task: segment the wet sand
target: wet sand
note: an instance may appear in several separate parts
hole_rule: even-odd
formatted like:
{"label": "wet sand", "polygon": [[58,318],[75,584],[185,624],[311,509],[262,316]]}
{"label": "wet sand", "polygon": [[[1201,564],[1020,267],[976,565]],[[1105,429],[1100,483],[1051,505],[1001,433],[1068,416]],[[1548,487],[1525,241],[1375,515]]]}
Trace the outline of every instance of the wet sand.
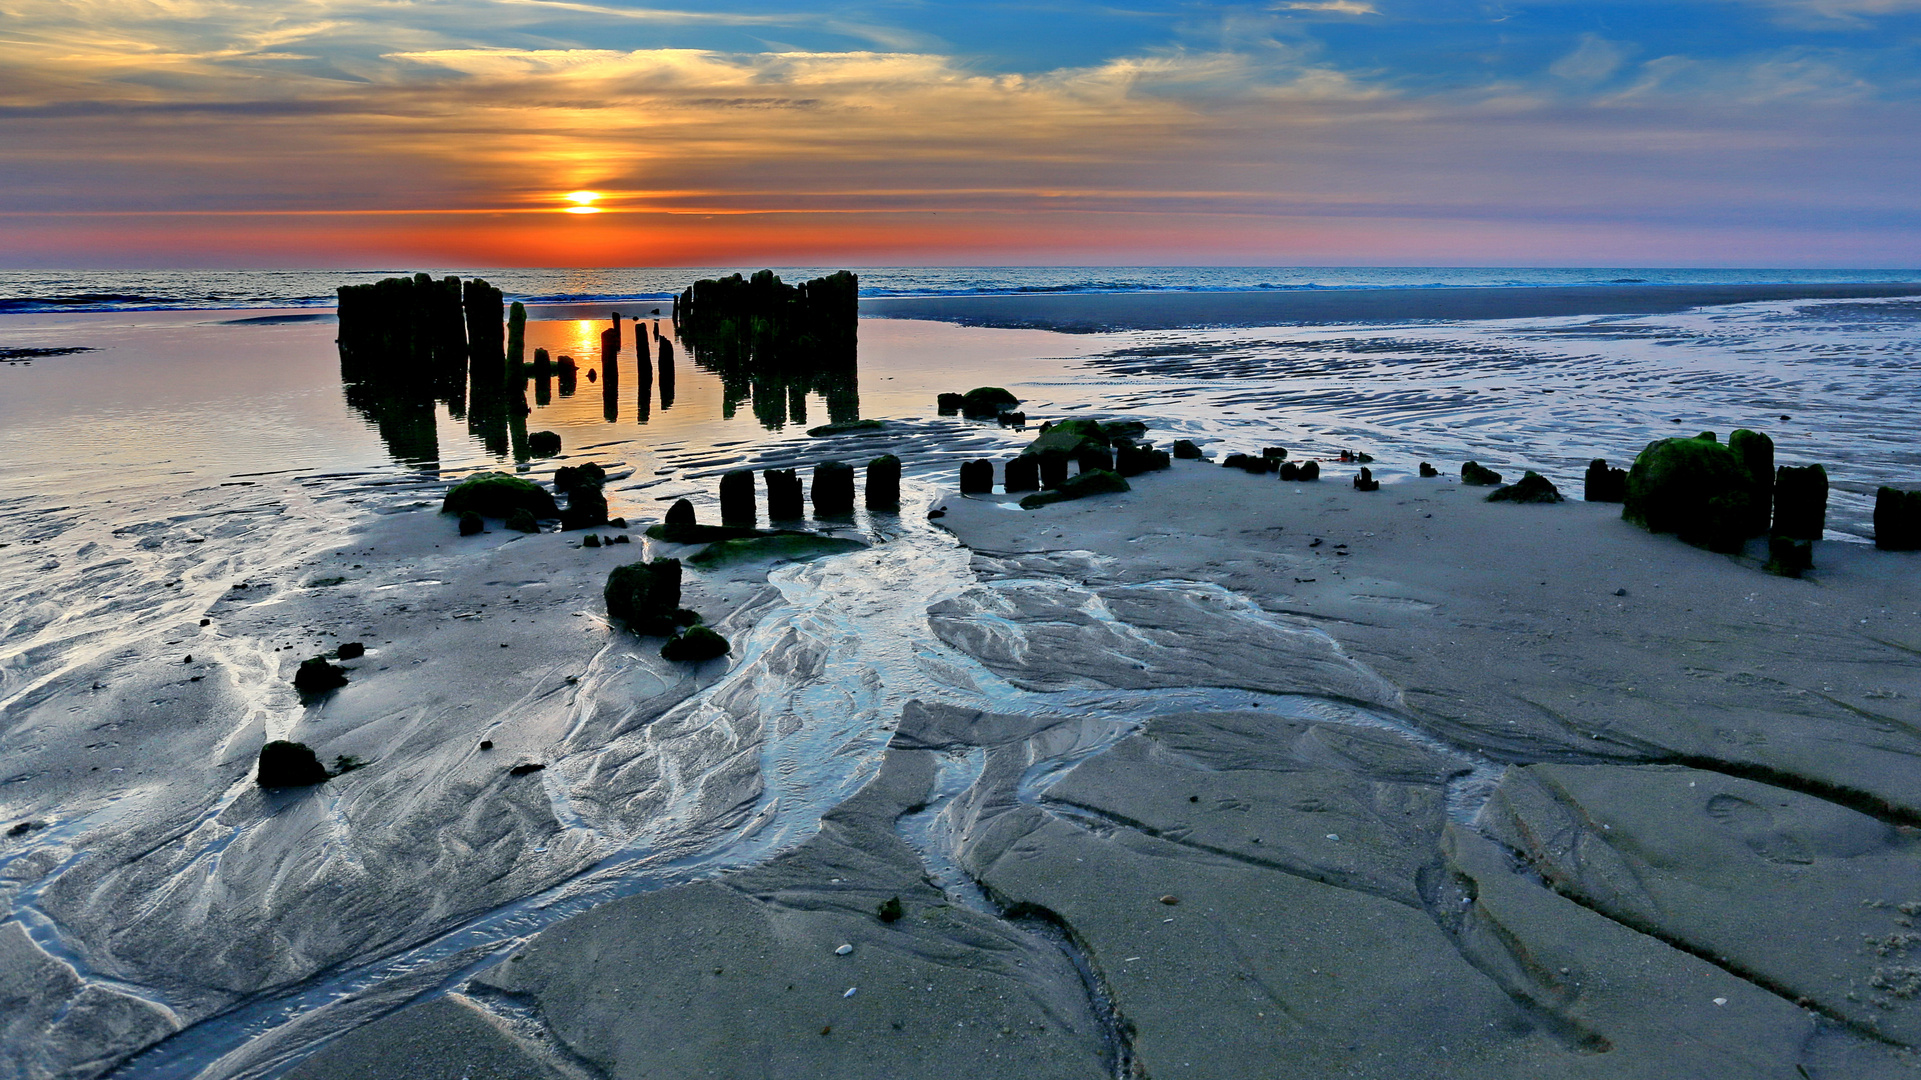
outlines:
{"label": "wet sand", "polygon": [[[1921,1028],[1909,927],[1921,908],[1921,785],[1912,763],[1921,746],[1921,557],[1835,542],[1816,544],[1816,574],[1797,582],[1630,527],[1609,504],[1497,505],[1450,479],[1408,481],[1361,494],[1340,476],[1299,485],[1183,461],[1125,493],[1023,512],[993,498],[948,498],[942,523],[970,547],[978,584],[928,610],[933,633],[1021,687],[1162,691],[1167,709],[1140,722],[1085,709],[1012,717],[923,703],[905,709],[877,779],[826,818],[818,838],[760,867],[612,903],[541,934],[467,988],[349,1034],[296,1069],[294,1076],[981,1076],[1912,1077]],[[382,1065],[450,1023],[488,1033],[439,1057]],[[1210,708],[1179,707],[1197,685],[1218,688]],[[876,915],[889,897],[902,902],[898,922]]]}
{"label": "wet sand", "polygon": [[861,301],[862,316],[946,321],[973,326],[1043,329],[1083,334],[1101,331],[1444,320],[1481,320],[1609,314],[1620,315],[1674,313],[1697,307],[1766,301],[1921,296],[1921,287],[1910,283],[1846,285],[1641,285],[1364,289],[1256,292],[1167,292],[1148,294],[1062,294],[868,298]]}

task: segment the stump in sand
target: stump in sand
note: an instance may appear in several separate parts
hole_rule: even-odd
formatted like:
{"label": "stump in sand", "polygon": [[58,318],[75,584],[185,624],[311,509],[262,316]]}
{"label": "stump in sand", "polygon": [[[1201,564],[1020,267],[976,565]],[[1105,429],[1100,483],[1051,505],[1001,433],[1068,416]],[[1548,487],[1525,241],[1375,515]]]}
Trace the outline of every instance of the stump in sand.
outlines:
{"label": "stump in sand", "polygon": [[719,496],[722,524],[751,527],[757,523],[754,476],[751,469],[737,469],[725,473],[720,477]]}
{"label": "stump in sand", "polygon": [[1921,550],[1921,491],[1909,491],[1886,486],[1878,487],[1874,515],[1875,545],[1879,549],[1904,551]]}
{"label": "stump in sand", "polygon": [[1049,489],[1058,488],[1068,479],[1068,453],[1057,450],[1047,450],[1033,456],[1038,460],[1041,487]]}
{"label": "stump in sand", "polygon": [[813,476],[811,495],[815,517],[844,516],[853,513],[855,498],[855,471],[852,465],[837,460],[816,464]]}
{"label": "stump in sand", "polygon": [[1004,472],[1005,489],[1008,493],[1036,491],[1040,489],[1040,459],[1032,456],[1018,456],[1006,464]]}
{"label": "stump in sand", "polygon": [[865,492],[865,506],[871,511],[897,511],[900,504],[900,485],[902,465],[898,456],[887,454],[871,460],[867,466],[867,482]]}
{"label": "stump in sand", "polygon": [[937,395],[937,409],[940,415],[946,416],[959,414],[964,404],[964,395],[957,393],[942,393]]}
{"label": "stump in sand", "polygon": [[1378,491],[1380,487],[1380,482],[1372,477],[1371,470],[1363,466],[1353,480],[1353,485],[1358,491],[1369,492]]}
{"label": "stump in sand", "polygon": [[561,452],[562,446],[560,437],[557,433],[550,431],[535,431],[528,434],[528,446],[530,453],[535,456],[548,457],[557,455]]}
{"label": "stump in sand", "polygon": [[1771,439],[1764,434],[1745,429],[1737,429],[1730,434],[1727,446],[1741,463],[1749,478],[1752,501],[1751,516],[1745,528],[1748,536],[1759,535],[1770,531],[1771,516],[1775,476],[1774,447]]}
{"label": "stump in sand", "polygon": [[580,486],[568,492],[568,506],[561,516],[563,529],[578,529],[599,527],[608,523],[608,506],[601,488],[597,486]]}
{"label": "stump in sand", "polygon": [[696,523],[696,512],[691,502],[685,499],[678,499],[670,506],[664,518],[665,524],[672,526],[679,525],[691,525]]}
{"label": "stump in sand", "polygon": [[959,482],[961,494],[991,494],[994,484],[994,470],[992,461],[984,458],[966,462],[961,465]]}
{"label": "stump in sand", "polygon": [[1820,540],[1824,531],[1829,484],[1824,466],[1815,464],[1803,467],[1783,466],[1776,470],[1772,534],[1797,539]]}
{"label": "stump in sand", "polygon": [[682,567],[678,559],[658,559],[651,562],[637,562],[615,568],[609,575],[603,592],[609,616],[623,620],[637,633],[652,636],[670,636],[676,631],[681,594]]}
{"label": "stump in sand", "polygon": [[1193,441],[1183,439],[1174,441],[1172,456],[1177,459],[1188,460],[1200,460],[1203,456],[1202,451]]}
{"label": "stump in sand", "polygon": [[1609,467],[1604,459],[1596,458],[1589,463],[1584,480],[1584,501],[1592,502],[1619,503],[1625,501],[1627,472],[1622,469]]}
{"label": "stump in sand", "polygon": [[803,485],[795,469],[768,469],[763,472],[767,490],[768,514],[770,521],[796,520],[805,517],[805,501]]}
{"label": "stump in sand", "polygon": [[346,686],[348,682],[345,670],[330,663],[323,657],[316,656],[301,662],[292,681],[297,690],[304,694],[319,694]]}

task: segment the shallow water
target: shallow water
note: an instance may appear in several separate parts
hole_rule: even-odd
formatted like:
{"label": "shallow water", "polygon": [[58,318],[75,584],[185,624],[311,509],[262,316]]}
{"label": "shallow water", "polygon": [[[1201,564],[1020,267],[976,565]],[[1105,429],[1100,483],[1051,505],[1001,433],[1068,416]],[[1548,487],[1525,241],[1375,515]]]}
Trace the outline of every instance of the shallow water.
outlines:
{"label": "shallow water", "polygon": [[[926,609],[976,584],[966,553],[924,519],[960,459],[1010,456],[1024,435],[932,414],[933,393],[985,384],[1012,386],[1032,417],[1115,413],[1149,420],[1156,438],[1192,437],[1231,451],[1287,444],[1298,458],[1365,448],[1389,479],[1426,457],[1450,471],[1468,456],[1498,468],[1539,467],[1572,492],[1588,457],[1624,461],[1649,438],[1745,425],[1771,432],[1781,461],[1824,460],[1836,484],[1830,535],[1860,537],[1874,483],[1917,480],[1921,459],[1911,440],[1921,403],[1921,304],[1768,304],[1658,317],[1070,336],[876,320],[862,323],[859,414],[890,420],[910,477],[903,515],[856,520],[880,547],[775,571],[776,598],[759,611],[726,678],[635,731],[592,709],[616,708],[633,673],[611,649],[583,675],[585,710],[542,781],[565,828],[611,852],[582,873],[386,955],[358,957],[195,1026],[128,1063],[121,1076],[266,1076],[281,1070],[330,1035],[465,977],[548,924],[598,902],[751,863],[810,836],[820,816],[871,777],[900,708],[914,698],[1007,713],[1088,716],[1090,734],[1059,759],[1035,765],[1020,794],[1037,799],[1054,777],[1162,710],[1253,708],[1407,731],[1400,721],[1325,700],[1198,687],[1131,691],[1019,689],[937,638]],[[107,655],[158,648],[157,632],[205,609],[237,581],[334,546],[354,522],[437,491],[442,478],[485,467],[546,471],[440,405],[405,422],[348,403],[325,324],[216,324],[190,313],[22,316],[0,320],[0,346],[90,346],[98,351],[1,366],[0,372],[0,726],[80,667]],[[528,344],[584,360],[575,392],[535,404],[527,427],[559,432],[570,460],[601,460],[624,469],[609,491],[614,513],[651,518],[664,500],[692,496],[712,514],[713,475],[746,462],[760,467],[872,456],[882,439],[805,436],[830,410],[819,394],[732,403],[721,380],[678,354],[671,405],[660,377],[644,383],[629,348],[610,381],[598,361],[599,322],[531,323]],[[41,913],[36,898],[63,868],[0,881],[13,915],[47,951],[89,976],[86,949]],[[118,828],[115,805],[60,820],[0,856],[0,873],[51,846]],[[640,816],[594,776],[637,761],[669,777]],[[756,752],[760,787],[729,802],[717,750],[692,735]],[[902,823],[940,877],[939,805]],[[1457,820],[1472,814],[1488,778],[1474,763],[1449,800]],[[968,762],[955,761],[948,788],[965,781]],[[0,786],[0,822],[17,817]]]}

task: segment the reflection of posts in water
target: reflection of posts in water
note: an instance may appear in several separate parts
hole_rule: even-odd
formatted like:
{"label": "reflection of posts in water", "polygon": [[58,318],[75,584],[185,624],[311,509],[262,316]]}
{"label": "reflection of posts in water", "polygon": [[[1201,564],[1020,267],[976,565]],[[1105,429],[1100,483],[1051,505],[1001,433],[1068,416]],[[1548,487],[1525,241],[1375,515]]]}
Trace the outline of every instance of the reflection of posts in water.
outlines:
{"label": "reflection of posts in water", "polygon": [[372,423],[390,455],[399,463],[428,467],[436,466],[439,460],[434,398],[416,388],[388,387],[362,382],[350,382],[343,384],[347,403]]}
{"label": "reflection of posts in water", "polygon": [[578,365],[572,356],[560,355],[556,362],[558,389],[560,396],[564,398],[572,396],[577,387]]}
{"label": "reflection of posts in water", "polygon": [[507,456],[511,448],[509,429],[509,411],[504,396],[497,392],[487,396],[476,396],[471,403],[467,416],[467,424],[470,435],[480,440],[487,452],[495,456]]}
{"label": "reflection of posts in water", "polygon": [[553,365],[545,348],[536,348],[534,352],[533,373],[535,384],[535,400],[537,406],[546,406],[551,402],[552,376]]}
{"label": "reflection of posts in water", "polygon": [[660,388],[660,403],[663,410],[672,409],[675,397],[675,373],[674,348],[671,340],[663,338],[659,342],[659,368],[658,373]]}
{"label": "reflection of posts in water", "polygon": [[640,329],[641,324],[636,321],[635,339],[637,358],[636,362],[638,390],[636,397],[636,418],[638,423],[643,424],[647,423],[650,417],[654,378],[653,368],[646,336]]}
{"label": "reflection of posts in water", "polygon": [[464,288],[463,304],[469,344],[471,385],[476,398],[488,396],[505,383],[505,350],[503,316],[504,297],[500,291],[479,278],[467,282]]}
{"label": "reflection of posts in water", "polygon": [[697,282],[677,298],[673,319],[680,339],[701,366],[721,377],[724,417],[749,400],[755,417],[769,430],[808,422],[806,395],[817,392],[826,402],[831,423],[859,420],[857,345],[857,279],[847,271],[789,287],[770,271],[760,271],[747,280],[739,276]]}
{"label": "reflection of posts in water", "polygon": [[512,395],[512,401],[507,411],[507,425],[512,456],[516,462],[526,462],[532,457],[528,437],[527,418],[523,391]]}
{"label": "reflection of posts in water", "polygon": [[618,415],[618,394],[619,390],[618,361],[620,335],[618,329],[610,328],[601,333],[601,376],[603,395],[604,417],[609,422],[616,422]]}

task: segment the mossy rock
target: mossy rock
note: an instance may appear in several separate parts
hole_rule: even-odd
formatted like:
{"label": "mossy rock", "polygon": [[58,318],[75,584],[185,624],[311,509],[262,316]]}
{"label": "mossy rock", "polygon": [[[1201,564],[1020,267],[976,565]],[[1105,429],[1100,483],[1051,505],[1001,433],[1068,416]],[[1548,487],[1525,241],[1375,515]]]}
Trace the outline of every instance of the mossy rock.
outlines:
{"label": "mossy rock", "polygon": [[1173,457],[1184,460],[1201,460],[1204,454],[1194,441],[1182,439],[1174,441],[1173,448]]}
{"label": "mossy rock", "polygon": [[561,514],[562,528],[569,530],[599,527],[608,523],[608,508],[606,498],[598,486],[579,486],[568,491],[568,508]]}
{"label": "mossy rock", "polygon": [[1904,490],[1888,486],[1878,486],[1873,518],[1876,547],[1885,550],[1909,551],[1921,550],[1921,492]]}
{"label": "mossy rock", "polygon": [[265,743],[259,753],[256,782],[262,788],[273,789],[310,786],[325,782],[331,777],[312,749],[302,743],[280,740]]}
{"label": "mossy rock", "polygon": [[1563,501],[1563,497],[1551,482],[1532,470],[1527,470],[1519,481],[1499,488],[1487,496],[1485,502],[1538,503],[1557,503]]}
{"label": "mossy rock", "polygon": [[1116,440],[1136,440],[1146,435],[1146,425],[1135,421],[1116,421],[1106,422],[1090,419],[1066,419],[1048,424],[1030,445],[1021,452],[1025,455],[1036,455],[1057,451],[1074,457],[1084,448],[1111,449]]}
{"label": "mossy rock", "polygon": [[1749,532],[1755,514],[1751,479],[1742,461],[1723,444],[1699,438],[1668,438],[1650,443],[1637,457],[1627,476],[1623,519],[1652,531],[1674,533],[1686,542],[1721,552],[1738,551]]}
{"label": "mossy rock", "polygon": [[604,597],[610,617],[623,620],[636,632],[644,635],[667,636],[675,632],[680,602],[682,567],[678,559],[658,559],[651,562],[637,562],[617,567],[610,573],[604,589]]}
{"label": "mossy rock", "polygon": [[863,549],[869,546],[857,540],[806,533],[779,533],[750,538],[727,540],[714,543],[687,560],[691,564],[707,570],[743,563],[766,561],[798,561]]}
{"label": "mossy rock", "polygon": [[1769,540],[1769,556],[1764,568],[1769,573],[1784,577],[1799,578],[1813,567],[1811,541],[1773,535]]}
{"label": "mossy rock", "polygon": [[538,484],[520,477],[498,472],[487,472],[469,476],[451,489],[443,501],[442,512],[458,514],[472,512],[487,517],[505,518],[516,510],[525,510],[537,518],[559,517],[559,509],[551,493]]}
{"label": "mossy rock", "polygon": [[807,435],[814,437],[824,437],[855,433],[885,430],[887,426],[884,421],[876,419],[864,419],[830,424],[807,429]]}
{"label": "mossy rock", "polygon": [[1024,497],[1020,502],[1022,508],[1031,509],[1059,502],[1073,500],[1101,494],[1126,492],[1132,489],[1127,481],[1116,473],[1104,470],[1078,474],[1068,480],[1057,488]]}
{"label": "mossy rock", "polygon": [[729,644],[722,635],[703,625],[694,625],[674,636],[662,646],[659,654],[668,661],[697,663],[727,655],[730,650]]}
{"label": "mossy rock", "polygon": [[476,535],[484,532],[485,526],[483,518],[478,514],[471,511],[460,513],[459,520],[459,532],[461,536],[467,536]]}
{"label": "mossy rock", "polygon": [[995,418],[1002,412],[1012,409],[1020,404],[1020,400],[1008,390],[998,387],[981,387],[969,391],[961,398],[961,412],[969,418]]}
{"label": "mossy rock", "polygon": [[319,694],[346,686],[348,682],[345,670],[330,663],[323,657],[316,656],[301,662],[292,681],[297,690],[304,694]]}
{"label": "mossy rock", "polygon": [[533,514],[524,509],[515,509],[505,520],[504,525],[508,529],[530,534],[536,533],[540,531],[539,525]]}

